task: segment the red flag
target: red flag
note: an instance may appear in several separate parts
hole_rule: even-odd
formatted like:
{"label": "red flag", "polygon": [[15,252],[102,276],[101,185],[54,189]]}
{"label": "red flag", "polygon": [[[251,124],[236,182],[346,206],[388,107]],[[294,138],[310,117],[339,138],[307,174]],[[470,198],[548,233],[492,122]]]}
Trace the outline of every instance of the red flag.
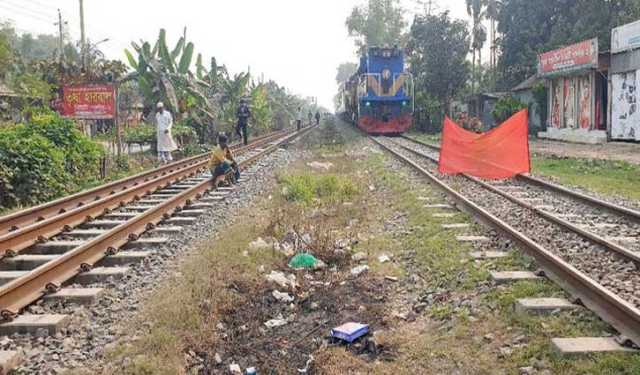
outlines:
{"label": "red flag", "polygon": [[528,112],[526,109],[517,113],[498,127],[486,133],[478,134],[463,129],[447,117],[444,124],[439,163],[439,169],[440,173],[453,175],[462,173],[485,179],[504,179],[511,178],[518,174],[530,172],[530,163],[528,137]]}

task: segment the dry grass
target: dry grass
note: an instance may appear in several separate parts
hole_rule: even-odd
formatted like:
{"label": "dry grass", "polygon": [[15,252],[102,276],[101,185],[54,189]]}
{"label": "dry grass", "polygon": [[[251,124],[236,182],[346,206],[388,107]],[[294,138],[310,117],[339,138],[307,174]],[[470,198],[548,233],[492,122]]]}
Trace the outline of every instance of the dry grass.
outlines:
{"label": "dry grass", "polygon": [[[309,179],[305,160],[288,169],[282,183],[272,193],[273,199],[264,198],[255,208],[238,213],[243,221],[230,227],[186,260],[179,273],[148,301],[140,318],[131,324],[132,328],[148,323],[148,327],[135,341],[125,342],[110,352],[106,374],[186,374],[192,363],[184,354],[190,350],[209,359],[217,351],[234,356],[244,352],[262,372],[287,374],[296,372],[308,354],[313,354],[312,374],[518,374],[518,367],[529,366],[533,360],[544,360],[551,372],[560,374],[634,373],[638,368],[639,357],[603,356],[574,360],[559,359],[551,354],[549,339],[552,335],[601,333],[603,325],[590,314],[560,314],[549,319],[514,315],[510,307],[515,297],[560,293],[550,284],[532,286],[521,284],[493,289],[489,293],[476,291],[487,279],[487,270],[505,267],[530,266],[530,260],[516,255],[500,262],[480,264],[469,261],[468,248],[455,241],[455,234],[441,230],[442,220],[433,219],[423,208],[417,196],[439,196],[431,188],[410,186],[403,175],[385,168],[384,159],[365,150],[356,151],[342,146],[349,139],[318,134],[326,146],[316,150],[314,160],[334,163],[330,172],[317,172]],[[258,267],[265,266],[266,272],[286,269],[287,258],[272,251],[251,251],[248,256],[242,256],[249,242],[260,236],[281,239],[290,231],[312,236],[307,248],[340,271],[336,274],[326,271],[312,274],[315,281],[332,281],[331,288],[314,287],[305,281],[296,300],[297,317],[291,328],[271,332],[266,336],[254,334],[263,321],[279,310],[267,301],[272,288],[265,285]],[[477,304],[474,311],[445,300],[430,307],[411,322],[392,317],[393,311],[405,307],[406,301],[399,297],[405,291],[392,289],[379,281],[386,275],[402,277],[408,272],[418,272],[425,280],[425,288],[445,288],[455,297],[467,296]],[[352,348],[320,345],[331,325],[350,315],[373,321],[376,340],[385,354],[380,356],[357,355]],[[340,281],[349,281],[350,254],[359,251],[368,253],[370,274],[342,285]],[[334,193],[323,195],[323,180],[339,181],[348,177],[352,186],[349,194],[340,193],[341,189],[331,189]],[[523,334],[527,345],[515,349],[513,355],[499,358],[500,348]],[[333,246],[338,239],[357,239],[350,252],[337,256]],[[405,236],[384,228],[388,221],[399,218],[403,229],[411,229]],[[411,271],[399,258],[408,250],[416,251]],[[285,186],[308,191],[296,198],[281,189]],[[381,264],[375,259],[382,254],[392,255],[397,261]],[[222,337],[216,325],[222,321],[229,337]],[[311,302],[319,303],[321,312],[309,312]],[[226,373],[227,368],[213,366],[212,373]],[[276,352],[283,346],[288,351],[284,359]],[[247,324],[249,333],[240,330],[239,324]],[[492,340],[483,339],[486,334],[494,335]],[[468,220],[463,214],[455,221]]]}

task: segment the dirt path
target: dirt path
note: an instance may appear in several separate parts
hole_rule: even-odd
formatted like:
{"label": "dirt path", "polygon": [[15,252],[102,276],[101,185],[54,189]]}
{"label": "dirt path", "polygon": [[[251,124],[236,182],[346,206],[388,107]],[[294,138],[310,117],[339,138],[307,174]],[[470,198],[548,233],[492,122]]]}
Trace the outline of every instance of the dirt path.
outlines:
{"label": "dirt path", "polygon": [[530,142],[530,148],[533,153],[550,156],[612,160],[624,161],[635,164],[640,164],[640,144],[631,143],[613,142],[602,145],[595,145],[577,144],[544,140],[538,140],[532,139]]}

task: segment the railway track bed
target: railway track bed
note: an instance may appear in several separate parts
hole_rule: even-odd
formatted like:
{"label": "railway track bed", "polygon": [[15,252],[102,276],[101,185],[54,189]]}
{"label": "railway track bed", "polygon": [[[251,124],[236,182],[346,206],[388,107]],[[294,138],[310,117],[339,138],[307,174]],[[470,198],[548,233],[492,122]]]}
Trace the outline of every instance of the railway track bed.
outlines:
{"label": "railway track bed", "polygon": [[534,258],[543,271],[537,273],[508,270],[513,272],[496,272],[491,275],[497,283],[523,279],[535,280],[545,275],[562,287],[571,296],[572,301],[552,299],[522,302],[520,308],[535,310],[542,309],[545,303],[549,309],[575,308],[574,301],[584,305],[614,327],[620,334],[616,343],[613,338],[603,337],[580,341],[563,338],[553,339],[553,344],[561,350],[582,352],[587,350],[581,343],[594,344],[593,350],[629,350],[620,344],[640,343],[640,301],[639,297],[640,277],[638,270],[638,221],[634,210],[580,195],[574,195],[558,186],[547,186],[523,176],[511,181],[491,183],[464,176],[442,176],[437,173],[437,150],[407,139],[380,139],[372,139],[404,163],[408,164],[446,193],[452,203],[425,202],[425,208],[437,211],[436,215],[444,219],[452,219],[448,229],[460,231],[459,241],[472,242],[480,250],[471,256],[478,259],[503,257],[505,253],[494,247],[491,237],[465,235],[466,225],[454,222],[456,208],[465,211],[516,243]]}
{"label": "railway track bed", "polygon": [[[243,170],[243,179],[239,185],[208,192],[210,186],[208,174],[197,171],[113,209],[107,210],[102,215],[89,218],[84,222],[64,230],[25,249],[18,254],[7,254],[0,263],[0,289],[15,287],[52,264],[111,235],[147,214],[165,205],[163,211],[157,213],[157,222],[149,226],[146,222],[138,233],[121,235],[113,241],[122,243],[110,245],[92,265],[83,263],[73,271],[77,274],[61,282],[47,282],[37,298],[18,309],[12,320],[0,325],[0,348],[6,356],[6,363],[11,364],[13,354],[18,353],[26,361],[19,373],[30,373],[60,368],[63,360],[80,363],[88,358],[97,356],[116,337],[112,327],[118,319],[136,311],[141,295],[150,291],[157,282],[172,275],[171,266],[203,236],[220,225],[226,225],[225,211],[245,205],[247,200],[261,191],[270,175],[261,166],[286,163],[292,156],[279,146],[293,139],[293,135],[280,133],[276,137],[264,138],[244,152],[237,150]],[[5,319],[9,317],[9,307],[4,303]]]}

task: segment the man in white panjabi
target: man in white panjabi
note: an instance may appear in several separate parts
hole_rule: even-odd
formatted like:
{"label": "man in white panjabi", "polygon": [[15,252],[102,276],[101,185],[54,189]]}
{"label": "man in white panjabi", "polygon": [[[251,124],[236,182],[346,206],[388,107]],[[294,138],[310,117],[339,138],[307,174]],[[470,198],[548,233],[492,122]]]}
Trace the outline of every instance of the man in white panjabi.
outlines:
{"label": "man in white panjabi", "polygon": [[173,124],[173,118],[170,112],[165,110],[163,102],[159,102],[157,105],[156,121],[157,129],[157,148],[159,161],[163,164],[167,164],[173,160],[171,152],[177,150],[177,146],[174,140],[173,140],[171,131]]}

